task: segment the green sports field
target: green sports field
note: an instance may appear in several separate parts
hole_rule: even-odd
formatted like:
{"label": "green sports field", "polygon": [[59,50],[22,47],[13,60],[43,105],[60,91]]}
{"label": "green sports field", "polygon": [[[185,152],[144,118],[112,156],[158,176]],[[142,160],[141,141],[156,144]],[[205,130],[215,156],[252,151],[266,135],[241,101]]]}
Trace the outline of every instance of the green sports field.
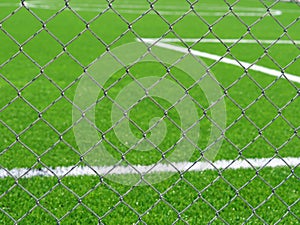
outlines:
{"label": "green sports field", "polygon": [[[0,5],[0,224],[206,224],[299,224],[300,220],[300,116],[300,64],[299,59],[300,37],[299,3],[293,2],[246,0],[235,1],[213,0],[196,1],[164,0],[153,1],[139,0],[108,1],[84,0],[19,1],[15,0],[1,0]],[[106,168],[110,166],[123,167],[125,172],[120,176],[115,170],[106,173],[80,174],[65,173],[56,176],[55,171],[74,170],[81,168]],[[223,165],[208,169],[194,170],[190,167],[172,172],[162,169],[165,164],[177,165],[183,161],[188,164],[208,162],[212,165]],[[126,168],[139,165],[154,167],[158,164],[159,169],[145,174],[132,173]],[[142,82],[153,76],[159,78],[158,83],[145,86]],[[121,64],[123,59],[137,54],[137,62],[130,61],[130,65]],[[107,79],[100,77],[106,70],[117,68]],[[260,159],[267,159],[268,163],[254,166],[250,163]],[[115,56],[109,65],[104,57],[107,52]],[[177,87],[157,89],[160,84],[171,84]],[[205,79],[209,79],[212,89],[205,89]],[[232,167],[236,161],[242,161],[242,167]],[[96,93],[95,104],[89,98]],[[147,60],[141,60],[142,55],[148,53]],[[271,163],[279,159],[284,165]],[[134,46],[125,50],[121,46]],[[130,129],[124,131],[126,123]],[[107,155],[115,160],[109,161]],[[139,150],[141,146],[148,150]],[[32,171],[41,171],[33,175]],[[95,132],[97,140],[93,140]]]}

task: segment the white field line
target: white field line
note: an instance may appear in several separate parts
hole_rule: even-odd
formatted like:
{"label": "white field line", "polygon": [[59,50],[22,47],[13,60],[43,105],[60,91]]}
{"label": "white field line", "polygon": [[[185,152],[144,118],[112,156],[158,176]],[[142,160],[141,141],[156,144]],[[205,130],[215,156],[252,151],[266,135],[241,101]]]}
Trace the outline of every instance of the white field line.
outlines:
{"label": "white field line", "polygon": [[[141,5],[126,5],[118,5],[114,7],[119,13],[130,14],[142,14],[146,12],[149,8],[149,7]],[[72,8],[77,11],[96,12],[100,12],[108,8],[108,6],[104,4],[82,4],[71,4]],[[179,7],[174,6],[170,8],[167,6],[161,6],[156,8],[155,8],[159,14],[163,15],[180,16],[184,15],[188,10],[181,10],[185,7]],[[261,16],[265,13],[267,13],[267,10],[263,8],[248,8],[238,8],[239,10],[233,11],[240,16],[250,17],[254,17]],[[27,1],[24,3],[26,7],[33,8],[45,9],[50,10],[59,10],[63,5],[56,5],[53,3],[50,4],[46,2],[38,1]],[[204,16],[222,16],[228,12],[228,8],[223,7],[223,8],[211,6],[205,9],[205,11],[201,10],[196,10],[199,15]],[[282,15],[282,11],[278,10],[271,10],[270,11],[273,16],[277,16]],[[4,3],[0,3],[0,7],[3,4],[3,6],[9,6],[9,3]],[[189,13],[188,16],[198,16],[193,13]],[[153,11],[150,11],[149,14],[157,14]],[[231,12],[228,16],[235,16]],[[106,12],[114,13],[110,10]],[[12,6],[15,6],[15,3],[12,3]],[[221,9],[223,11],[216,11]],[[174,9],[178,10],[180,11],[175,11]]]}
{"label": "white field line", "polygon": [[[138,3],[134,4],[132,4],[132,2],[125,3],[125,1],[121,4],[114,4],[112,5],[116,8],[129,9],[149,9],[150,5],[147,3],[143,5]],[[154,9],[161,10],[179,10],[191,8],[186,4],[184,5],[158,5],[160,6],[154,5]],[[77,6],[83,8],[107,8],[109,4],[87,3],[72,3],[71,1],[71,6]],[[204,11],[228,10],[228,6],[222,6],[210,4],[202,4],[198,6],[198,8],[194,6],[194,8],[199,9],[201,8],[199,7],[205,8]],[[246,7],[238,6],[233,8],[235,9],[233,10],[238,10],[247,12],[266,12],[267,10],[266,8],[258,7]],[[41,5],[45,5],[45,2],[44,2],[40,0],[26,0],[27,5],[28,4]],[[61,3],[57,5],[62,5],[60,0],[56,2],[57,3]],[[51,5],[55,4],[56,3],[51,1]]]}
{"label": "white field line", "polygon": [[[62,2],[53,2],[49,3],[37,0],[27,0],[24,4],[28,7],[44,9],[59,10],[64,4],[56,4]],[[261,16],[263,12],[267,12],[266,8],[248,7],[236,6],[238,7],[234,7],[234,12],[239,14],[251,16]],[[107,4],[99,4],[77,3],[72,3],[71,6],[72,8],[76,7],[78,11],[95,11],[99,12],[107,8]],[[202,9],[200,11],[198,8],[194,9],[198,12],[204,12],[205,14],[209,11],[217,11],[222,12],[222,16],[226,13],[223,11],[228,11],[228,7],[214,5],[212,4],[202,4],[198,6]],[[122,5],[115,5],[115,8],[122,9],[137,9],[146,11],[150,7],[143,5],[139,5],[138,3],[133,5],[132,2],[128,2],[126,5],[124,1]],[[158,10],[169,10],[167,11],[176,10],[182,10],[184,8],[188,9],[188,7],[180,6],[161,5],[155,8]],[[300,11],[296,9],[283,9],[283,11],[276,9],[270,9],[272,15],[280,15],[283,13],[297,13]],[[20,6],[20,3],[6,2],[0,2],[0,6],[7,7],[13,7]],[[132,12],[129,14],[135,14],[138,12]],[[250,14],[244,14],[248,12]]]}
{"label": "white field line", "polygon": [[[252,64],[247,62],[241,61],[237,61],[233,59],[228,58],[217,55],[204,52],[202,52],[195,50],[190,50],[190,51],[193,55],[209,59],[236,66],[251,70],[260,72],[273,76],[282,78],[286,78],[291,81],[295,82],[300,83],[300,76],[295,75],[287,73],[284,73],[285,77],[283,76],[281,72],[274,69],[271,69],[263,66],[255,65]],[[188,49],[180,46],[177,46],[161,42],[156,42],[155,45],[156,46],[172,50],[183,53],[189,53]],[[153,41],[149,41],[142,39],[146,42],[151,44],[155,43]]]}
{"label": "white field line", "polygon": [[9,177],[18,178],[47,177],[51,177],[58,176],[56,177],[73,176],[95,176],[98,174],[103,175],[107,174],[112,175],[141,174],[165,172],[191,171],[198,172],[209,170],[214,170],[231,169],[235,170],[240,169],[251,169],[255,168],[258,169],[264,167],[272,168],[283,167],[295,167],[300,165],[300,158],[288,157],[286,158],[264,158],[258,159],[236,160],[222,160],[216,161],[212,164],[205,162],[199,162],[195,163],[187,162],[167,164],[160,164],[145,166],[136,165],[130,166],[120,166],[86,167],[74,167],[76,166],[64,167],[35,169],[21,168],[17,168],[9,170],[4,169],[0,169],[0,178],[5,178]]}
{"label": "white field line", "polygon": [[[180,16],[184,15],[187,11],[169,11],[157,10],[157,12],[161,15]],[[197,14],[201,16],[222,16],[226,14],[228,12],[213,12],[197,11]],[[239,16],[250,17],[258,17],[263,15],[263,13],[249,12],[237,12],[235,13]],[[146,12],[146,10],[125,10],[119,9],[121,10],[117,10],[118,12],[128,14],[142,14]],[[98,11],[100,10],[95,10],[95,8],[89,8],[83,9],[85,8],[75,8],[79,11]],[[271,12],[273,16],[278,16],[282,14],[282,12],[278,10]],[[192,12],[188,14],[186,15],[188,16],[198,16],[194,13]],[[153,11],[151,11],[147,14],[152,14],[156,15],[157,14]],[[230,13],[228,16],[233,16],[235,15]]]}
{"label": "white field line", "polygon": [[[273,40],[262,40],[244,39],[221,39],[223,43],[228,43],[228,44],[237,42],[241,44],[257,44],[258,42],[262,44],[274,44],[272,43],[280,44],[293,45],[294,43],[296,44],[300,44],[300,40],[293,40],[293,42],[290,40],[277,40],[279,41]],[[153,38],[143,38],[144,41],[153,43],[159,41],[159,42],[174,43],[181,43],[182,41],[186,42],[190,42],[194,43],[200,40],[199,38],[180,38],[182,39],[176,38],[165,38],[161,39]],[[221,43],[220,40],[216,39],[203,39],[198,43]]]}

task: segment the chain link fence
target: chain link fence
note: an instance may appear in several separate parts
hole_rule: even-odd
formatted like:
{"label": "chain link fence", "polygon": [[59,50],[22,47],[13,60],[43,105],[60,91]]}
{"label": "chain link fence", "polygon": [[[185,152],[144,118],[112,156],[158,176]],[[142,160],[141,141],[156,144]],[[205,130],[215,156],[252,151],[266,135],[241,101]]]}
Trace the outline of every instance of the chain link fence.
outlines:
{"label": "chain link fence", "polygon": [[149,1],[82,1],[76,0],[34,1],[0,1],[0,135],[0,224],[280,224],[299,224],[300,218],[299,165],[300,161],[299,118],[299,68],[299,2],[265,1]]}

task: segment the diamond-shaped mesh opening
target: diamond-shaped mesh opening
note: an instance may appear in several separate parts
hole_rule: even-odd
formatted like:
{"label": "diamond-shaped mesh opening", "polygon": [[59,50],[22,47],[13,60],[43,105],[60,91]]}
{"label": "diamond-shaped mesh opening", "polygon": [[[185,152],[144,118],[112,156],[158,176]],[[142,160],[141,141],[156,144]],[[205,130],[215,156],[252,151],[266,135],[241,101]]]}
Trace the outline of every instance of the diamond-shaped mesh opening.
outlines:
{"label": "diamond-shaped mesh opening", "polygon": [[[66,47],[68,51],[72,56],[77,61],[83,66],[85,67],[87,66],[100,55],[104,51],[105,47],[101,41],[96,37],[88,30],[87,30],[79,36],[72,42]],[[82,54],[82,51],[86,53]]]}
{"label": "diamond-shaped mesh opening", "polygon": [[169,28],[169,23],[160,17],[156,16],[152,15],[154,14],[147,13],[136,21],[134,23],[132,26],[134,31],[140,36],[145,37],[152,37],[153,32],[154,32],[160,36],[168,32]]}
{"label": "diamond-shaped mesh opening", "polygon": [[[13,39],[19,43],[22,43],[26,41],[31,37],[34,36],[35,33],[40,30],[41,26],[41,24],[29,11],[22,7],[19,11],[18,9],[16,12],[13,16],[9,16],[6,20],[5,19],[2,25],[3,29],[10,35],[11,35]],[[9,10],[8,13],[6,14],[9,14]]]}
{"label": "diamond-shaped mesh opening", "polygon": [[[5,34],[5,32],[0,32],[0,40],[2,44],[1,48],[3,48],[3,49],[0,54],[0,65],[1,65],[7,61],[9,55],[9,58],[14,56],[18,51],[19,50],[18,46],[14,43],[14,41],[10,39],[8,35]],[[5,47],[5,51],[4,49]]]}
{"label": "diamond-shaped mesh opening", "polygon": [[[0,163],[2,167],[11,169],[16,168],[27,168],[33,166],[37,161],[37,157],[31,150],[27,148],[23,145],[21,143],[17,142],[18,143],[10,143],[10,146],[4,149],[1,153],[1,159]],[[17,161],[13,159],[17,157],[21,157],[25,160],[19,161]]]}
{"label": "diamond-shaped mesh opening", "polygon": [[281,224],[298,224],[300,220],[299,185],[299,136],[299,42],[299,1],[252,1],[248,0],[174,1],[169,0],[139,1],[54,0],[50,2],[31,0],[19,1],[1,0],[0,6],[0,224]]}
{"label": "diamond-shaped mesh opening", "polygon": [[58,136],[56,132],[51,129],[50,130],[48,125],[42,121],[38,121],[23,134],[20,137],[20,138],[22,142],[36,153],[40,155],[41,154],[43,153],[57,141],[58,141]]}
{"label": "diamond-shaped mesh opening", "polygon": [[4,78],[3,80],[3,77],[0,77],[0,90],[4,90],[2,91],[1,92],[2,96],[1,97],[0,107],[1,109],[6,108],[10,101],[11,102],[17,95],[17,91],[15,90],[13,85],[7,82],[8,81]]}
{"label": "diamond-shaped mesh opening", "polygon": [[267,185],[260,177],[255,177],[254,174],[252,180],[246,181],[244,185],[247,184],[247,186],[243,187],[241,191],[240,190],[240,194],[248,203],[248,204],[254,208],[258,207],[264,201],[265,201],[272,192],[272,188]]}
{"label": "diamond-shaped mesh opening", "polygon": [[39,73],[40,72],[38,67],[29,59],[24,54],[20,53],[10,60],[8,64],[6,64],[1,68],[0,69],[2,75],[12,83],[15,87],[20,88],[24,87],[27,84],[35,78]]}
{"label": "diamond-shaped mesh opening", "polygon": [[[262,56],[264,52],[264,44],[260,45],[256,42],[256,39],[254,39],[250,36],[252,35],[247,35],[240,41],[234,44],[229,44],[230,48],[230,52],[232,55],[232,56],[241,60],[251,62],[255,62],[258,58]],[[244,45],[243,40],[249,40],[253,43],[248,46],[245,46],[245,43]]]}
{"label": "diamond-shaped mesh opening", "polygon": [[57,59],[50,64],[44,69],[44,73],[57,85],[61,88],[65,88],[69,86],[73,82],[82,74],[83,70],[83,68],[73,59],[66,53],[60,55]]}
{"label": "diamond-shaped mesh opening", "polygon": [[[200,196],[197,200],[195,200],[187,210],[183,212],[182,217],[183,218],[190,224],[205,223],[209,223],[215,216],[216,215],[216,211],[211,207],[210,207],[209,203],[205,202]],[[198,212],[200,210],[202,213],[195,216],[196,212]]]}
{"label": "diamond-shaped mesh opening", "polygon": [[[288,46],[279,45],[275,45],[271,46],[268,50],[268,56],[278,63],[280,66],[280,67],[284,68],[288,66],[290,62],[294,61],[298,56],[299,49],[299,45],[298,47],[293,44],[289,44]],[[285,51],[290,53],[288,55],[284,57],[281,53],[283,52],[281,51]]]}
{"label": "diamond-shaped mesh opening", "polygon": [[[294,101],[295,97],[297,97],[297,92],[296,88],[291,85],[290,83],[279,80],[271,86],[266,90],[266,95],[271,102],[275,105],[275,107],[281,108],[284,110],[288,110],[290,104]],[[281,90],[283,89],[287,91],[282,92],[281,97],[282,98],[280,98],[273,93],[278,93],[279,90]],[[294,107],[292,106],[291,106],[292,108]]]}
{"label": "diamond-shaped mesh opening", "polygon": [[219,212],[228,204],[228,200],[229,201],[235,196],[235,192],[233,188],[221,178],[219,178],[213,183],[202,193],[202,197],[209,203]]}
{"label": "diamond-shaped mesh opening", "polygon": [[[48,192],[46,196],[42,199],[40,200],[40,204],[51,212],[55,217],[60,218],[64,217],[65,215],[70,213],[78,203],[78,199],[71,193],[67,190],[61,185],[56,185],[58,186],[54,186],[52,190]],[[62,196],[62,198],[56,198],[57,194],[58,195]]]}
{"label": "diamond-shaped mesh opening", "polygon": [[[270,35],[274,34],[279,37],[279,36],[283,34],[283,28],[274,18],[274,16],[272,16],[269,14],[268,14],[261,19],[256,18],[258,19],[257,20],[251,24],[251,34],[257,38],[259,38],[259,35],[262,35],[262,32],[260,31],[264,30],[264,32],[268,32],[268,35]],[[265,14],[267,11],[267,9],[265,9]],[[269,28],[273,27],[272,28],[272,29]],[[269,26],[266,26],[267,25]]]}
{"label": "diamond-shaped mesh opening", "polygon": [[[277,119],[272,122],[272,124],[263,131],[263,136],[272,143],[273,146],[278,147],[279,147],[285,143],[294,133],[294,131],[285,120],[280,117],[277,118]],[[274,129],[275,126],[279,126],[281,128],[280,131],[276,129]],[[279,137],[278,132],[280,132],[280,136]],[[276,138],[276,139],[274,138],[275,136]]]}
{"label": "diamond-shaped mesh opening", "polygon": [[133,223],[136,221],[138,221],[138,216],[134,211],[130,209],[126,203],[120,202],[116,208],[109,214],[102,219],[103,223],[109,224],[113,224],[117,222],[119,217],[124,218],[121,220],[125,222],[123,223],[129,223],[127,224]]}
{"label": "diamond-shaped mesh opening", "polygon": [[0,146],[2,146],[1,151],[5,151],[3,150],[7,149],[7,146],[13,143],[16,139],[16,137],[12,131],[7,127],[5,123],[1,122],[0,124],[0,128],[2,136],[2,139],[0,141]]}
{"label": "diamond-shaped mesh opening", "polygon": [[[62,133],[66,131],[71,127],[72,127],[72,119],[70,115],[69,115],[72,110],[72,106],[65,98],[61,98],[55,102],[51,102],[50,107],[45,110],[42,115],[44,120],[51,124],[52,127],[59,132]],[[62,119],[58,120],[57,119],[58,117]]]}
{"label": "diamond-shaped mesh opening", "polygon": [[[287,210],[287,208],[278,198],[273,195],[271,195],[265,203],[259,208],[256,211],[258,215],[259,216],[267,223],[273,223],[279,221],[282,216],[284,215]],[[261,211],[265,211],[264,208],[268,208],[270,211],[269,213],[265,213]]]}
{"label": "diamond-shaped mesh opening", "polygon": [[66,8],[66,5],[64,1],[56,0],[52,1],[51,4],[47,4],[46,2],[40,1],[28,0],[30,1],[26,1],[25,6],[36,16],[42,20],[47,21],[45,20],[50,20],[58,14],[64,9]]}
{"label": "diamond-shaped mesh opening", "polygon": [[[149,187],[134,187],[124,198],[124,200],[135,210],[141,215],[146,213],[149,210],[150,206],[149,208],[150,203],[152,205],[156,204],[158,199],[159,199],[159,195],[156,191]],[[147,197],[143,194],[143,193],[147,193]]]}
{"label": "diamond-shaped mesh opening", "polygon": [[[229,96],[234,100],[235,104],[237,104],[243,109],[244,109],[249,106],[249,105],[260,97],[261,93],[261,91],[259,87],[251,78],[251,77],[243,75],[239,81],[233,85],[233,87],[229,89]],[[243,90],[247,87],[247,92],[243,94]]]}
{"label": "diamond-shaped mesh opening", "polygon": [[229,203],[226,207],[220,214],[221,217],[226,221],[234,221],[237,223],[241,223],[251,216],[252,212],[252,210],[247,203],[244,202],[241,198],[237,197]]}
{"label": "diamond-shaped mesh opening", "polygon": [[288,73],[295,74],[297,70],[297,66],[298,68],[300,63],[299,60],[294,59],[294,60],[287,65],[286,70]]}
{"label": "diamond-shaped mesh opening", "polygon": [[[181,37],[193,37],[194,32],[198,33],[197,34],[197,38],[200,37],[204,36],[208,31],[208,26],[205,22],[200,19],[196,19],[195,21],[195,16],[186,16],[180,20],[177,21],[179,22],[174,23],[173,28],[174,32],[180,36]],[[189,13],[192,14],[192,13],[193,12]],[[193,21],[193,23],[190,22]]]}
{"label": "diamond-shaped mesh opening", "polygon": [[[42,66],[43,66],[58,55],[62,51],[62,47],[50,34],[45,31],[43,31],[36,36],[29,42],[24,46],[24,51],[31,56],[32,59],[37,63]],[[41,47],[44,51],[40,51]]]}
{"label": "diamond-shaped mesh opening", "polygon": [[[253,140],[252,140],[251,144],[246,146],[243,150],[242,152],[243,156],[247,158],[264,157],[273,157],[275,151],[273,146],[269,144],[269,142],[262,136],[258,136]],[[290,155],[290,150],[289,153]]]}
{"label": "diamond-shaped mesh opening", "polygon": [[278,110],[271,104],[269,100],[263,97],[253,101],[256,102],[250,106],[246,111],[246,113],[247,117],[251,119],[251,120],[255,125],[261,129],[269,124],[278,114]]}
{"label": "diamond-shaped mesh opening", "polygon": [[[55,143],[54,143],[45,150],[41,156],[41,162],[46,165],[50,166],[54,165],[59,166],[68,166],[73,165],[79,162],[80,160],[80,155],[73,149],[76,148],[76,145],[73,146],[73,142],[69,141],[67,135],[63,135],[64,140],[62,141],[58,141],[59,139],[57,138]],[[64,157],[60,157],[63,153]]]}
{"label": "diamond-shaped mesh opening", "polygon": [[37,110],[41,111],[48,107],[48,106],[53,104],[53,103],[60,95],[61,94],[59,90],[52,84],[51,80],[48,79],[42,75],[41,75],[31,83],[23,90],[22,95],[25,99],[31,103]]}
{"label": "diamond-shaped mesh opening", "polygon": [[95,18],[104,13],[109,9],[108,4],[108,2],[104,1],[96,1],[90,0],[83,2],[79,0],[74,0],[68,3],[71,7],[72,11],[76,13],[78,16],[87,21],[91,21]]}
{"label": "diamond-shaped mesh opening", "polygon": [[[3,210],[4,208],[6,213],[10,215],[14,220],[18,220],[23,218],[33,208],[35,207],[36,203],[34,199],[27,193],[25,189],[20,186],[14,186],[12,189],[1,198],[1,207]],[[15,203],[14,198],[16,198],[16,197],[21,201],[23,202],[21,209],[20,207],[19,209],[19,205]]]}
{"label": "diamond-shaped mesh opening", "polygon": [[300,142],[299,137],[297,135],[293,136],[293,137],[289,139],[289,142],[280,148],[279,152],[282,157],[293,156],[297,156],[297,149],[296,151],[297,147],[295,146],[298,146]]}
{"label": "diamond-shaped mesh opening", "polygon": [[94,214],[95,213],[91,212],[86,208],[84,206],[78,205],[74,210],[70,211],[70,213],[60,221],[63,224],[68,224],[74,222],[72,221],[77,221],[78,223],[89,224],[97,224],[99,220]]}
{"label": "diamond-shaped mesh opening", "polygon": [[190,203],[191,205],[196,198],[197,200],[198,194],[196,190],[195,190],[188,184],[184,181],[181,181],[172,187],[164,196],[167,201],[177,210],[180,212],[181,211],[190,206]]}
{"label": "diamond-shaped mesh opening", "polygon": [[[258,131],[255,127],[249,120],[244,117],[243,117],[229,129],[228,130],[226,136],[240,149],[244,147],[258,136]],[[247,131],[247,135],[248,134],[247,138],[242,138]]]}
{"label": "diamond-shaped mesh opening", "polygon": [[[168,205],[165,201],[161,200],[158,199],[158,200],[153,209],[146,214],[142,219],[148,224],[149,223],[155,223],[168,224],[172,224],[177,218],[177,214],[175,210]],[[165,217],[159,217],[158,214],[159,216],[162,211],[165,215],[168,215]]]}
{"label": "diamond-shaped mesh opening", "polygon": [[[297,35],[297,29],[298,31],[300,24],[299,26],[299,22],[297,22],[297,19],[293,18],[287,18],[287,22],[282,22],[285,27],[286,27],[288,32],[287,33],[287,34],[283,37],[288,39],[292,41],[293,41],[296,36],[294,35]],[[299,45],[298,46],[299,48]]]}
{"label": "diamond-shaped mesh opening", "polygon": [[119,200],[119,196],[107,187],[105,185],[99,184],[98,187],[96,185],[95,189],[84,198],[83,201],[87,206],[101,217],[111,210],[118,204]]}
{"label": "diamond-shaped mesh opening", "polygon": [[299,219],[297,218],[298,217],[293,215],[295,214],[289,213],[287,214],[286,215],[282,220],[279,221],[282,223],[287,223],[285,222],[290,221],[294,223],[298,223]]}
{"label": "diamond-shaped mesh opening", "polygon": [[298,201],[299,191],[300,190],[295,189],[288,193],[285,190],[289,187],[297,186],[297,180],[295,177],[291,176],[292,177],[287,178],[286,182],[284,182],[281,186],[276,189],[276,194],[278,194],[279,198],[281,198],[283,202],[290,206],[294,204],[294,203]]}
{"label": "diamond-shaped mesh opening", "polygon": [[26,128],[30,126],[38,117],[38,113],[30,106],[23,100],[19,98],[18,98],[10,104],[9,107],[5,108],[4,110],[0,112],[2,121],[7,124],[8,127],[18,134]]}
{"label": "diamond-shaped mesh opening", "polygon": [[69,10],[66,9],[60,13],[55,17],[47,23],[47,29],[58,39],[63,43],[66,44],[78,35],[85,29],[85,25],[82,20],[75,15],[74,14],[74,13]]}
{"label": "diamond-shaped mesh opening", "polygon": [[[220,34],[224,33],[222,31],[226,23],[227,25],[228,23],[232,24],[232,26],[228,28],[231,29],[231,32],[236,32],[234,33],[238,36],[236,37],[241,37],[247,30],[247,26],[246,26],[237,18],[229,15],[221,19],[219,19],[215,21],[211,24],[212,26],[213,35],[217,37],[223,38],[227,38],[226,37],[222,37]],[[238,29],[238,32],[233,30],[237,30],[235,29],[239,28],[241,29]]]}
{"label": "diamond-shaped mesh opening", "polygon": [[[91,21],[90,26],[90,28],[95,35],[107,44],[109,44],[115,40],[119,38],[120,34],[121,34],[126,32],[128,28],[128,24],[121,18],[110,9],[110,10],[106,12],[102,15],[97,18]],[[109,21],[109,23],[105,22],[102,21]]]}
{"label": "diamond-shaped mesh opening", "polygon": [[39,223],[53,223],[51,224],[57,223],[57,219],[50,214],[49,212],[44,209],[40,207],[37,207],[27,215],[20,223],[21,224]]}

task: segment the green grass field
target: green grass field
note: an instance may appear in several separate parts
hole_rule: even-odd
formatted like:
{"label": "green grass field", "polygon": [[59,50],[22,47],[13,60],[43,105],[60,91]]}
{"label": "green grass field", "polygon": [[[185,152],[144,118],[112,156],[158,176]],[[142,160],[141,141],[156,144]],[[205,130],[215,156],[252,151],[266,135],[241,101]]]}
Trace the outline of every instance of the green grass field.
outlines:
{"label": "green grass field", "polygon": [[[0,6],[0,167],[9,170],[21,168],[53,168],[77,165],[84,166],[92,164],[78,146],[73,127],[77,126],[72,119],[74,97],[82,75],[107,48],[112,50],[127,43],[136,43],[144,38],[203,39],[198,42],[167,42],[174,47],[190,47],[194,50],[225,57],[300,76],[299,48],[300,43],[299,3],[245,0],[237,1],[207,0],[193,3],[194,11],[189,12],[191,6],[188,1],[170,0],[160,0],[153,2],[155,11],[142,14],[150,9],[151,2],[139,0],[114,1],[110,9],[106,0],[71,0],[67,9],[63,0],[41,1],[28,1],[25,7],[19,6],[20,1],[2,0]],[[0,224],[177,224],[278,224],[298,224],[300,216],[300,166],[292,167],[287,166],[271,168],[210,170],[198,172],[175,173],[164,181],[149,186],[129,186],[111,181],[129,179],[131,175],[81,176],[16,178],[10,177],[0,178]],[[300,120],[300,84],[250,69],[247,74],[243,68],[206,58],[200,58],[216,79],[226,108],[226,121],[222,143],[217,155],[212,161],[257,158],[269,158],[300,157],[300,138],[299,134]],[[189,162],[202,161],[202,151],[207,148],[211,126],[212,108],[201,89],[189,75],[177,68],[171,67],[169,75],[163,64],[156,62],[140,62],[131,67],[128,73],[123,67],[101,85],[108,93],[101,91],[98,97],[99,101],[95,107],[96,117],[95,126],[105,134],[102,145],[122,165],[151,165],[171,155],[177,149],[175,144],[183,135],[174,123],[181,125],[180,114],[170,102],[159,98],[145,98],[129,111],[130,118],[140,129],[130,123],[131,132],[138,139],[143,139],[143,132],[150,128],[154,116],[165,122],[168,133],[162,142],[148,151],[138,151],[119,140],[114,130],[119,125],[112,122],[111,117],[114,100],[123,89],[132,82],[155,75],[180,84],[183,96],[187,89],[192,98],[199,118],[199,141],[188,146],[193,150]],[[204,41],[210,39],[279,40],[290,41],[286,44],[248,43],[215,43]],[[265,15],[269,6],[271,15]],[[155,132],[150,129],[148,137]],[[228,9],[233,5],[233,13]],[[163,114],[167,109],[168,117]]]}

